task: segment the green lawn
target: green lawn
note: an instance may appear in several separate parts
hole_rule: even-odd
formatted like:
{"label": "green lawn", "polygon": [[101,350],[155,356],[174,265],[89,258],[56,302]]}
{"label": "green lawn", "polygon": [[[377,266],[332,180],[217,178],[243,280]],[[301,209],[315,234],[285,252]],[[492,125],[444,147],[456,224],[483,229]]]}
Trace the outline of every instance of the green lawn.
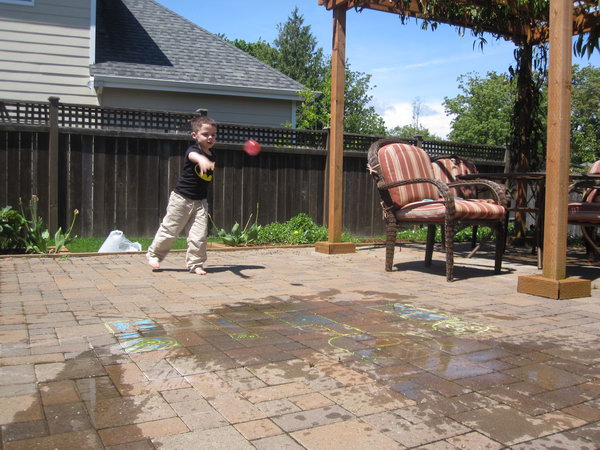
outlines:
{"label": "green lawn", "polygon": [[[89,237],[79,237],[69,243],[67,247],[71,253],[80,253],[97,252],[105,240],[107,238]],[[146,250],[152,241],[152,238],[144,237],[131,237],[127,236],[127,239],[133,242],[139,242],[141,245],[143,250]],[[172,248],[175,249],[186,249],[187,247],[186,239],[184,237],[180,237],[175,242]]]}

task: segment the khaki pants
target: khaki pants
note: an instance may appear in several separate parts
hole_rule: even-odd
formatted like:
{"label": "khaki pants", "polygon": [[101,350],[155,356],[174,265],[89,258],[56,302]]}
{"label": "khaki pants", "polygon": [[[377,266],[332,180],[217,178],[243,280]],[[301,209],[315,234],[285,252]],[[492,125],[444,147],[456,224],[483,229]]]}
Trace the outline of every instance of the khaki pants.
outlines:
{"label": "khaki pants", "polygon": [[208,207],[207,200],[190,200],[172,191],[169,199],[166,214],[147,252],[147,257],[156,257],[160,262],[164,259],[182,230],[186,231],[188,249],[186,255],[186,267],[191,271],[198,267],[202,267],[207,259]]}

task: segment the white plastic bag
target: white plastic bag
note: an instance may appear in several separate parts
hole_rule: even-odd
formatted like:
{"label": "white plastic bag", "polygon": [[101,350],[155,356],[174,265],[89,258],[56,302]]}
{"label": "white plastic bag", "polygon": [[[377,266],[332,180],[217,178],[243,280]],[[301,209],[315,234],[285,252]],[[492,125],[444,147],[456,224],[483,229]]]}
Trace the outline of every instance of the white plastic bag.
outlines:
{"label": "white plastic bag", "polygon": [[132,242],[127,239],[121,230],[115,230],[110,232],[110,233],[98,251],[99,253],[116,252],[131,252],[142,251],[141,243],[136,242]]}

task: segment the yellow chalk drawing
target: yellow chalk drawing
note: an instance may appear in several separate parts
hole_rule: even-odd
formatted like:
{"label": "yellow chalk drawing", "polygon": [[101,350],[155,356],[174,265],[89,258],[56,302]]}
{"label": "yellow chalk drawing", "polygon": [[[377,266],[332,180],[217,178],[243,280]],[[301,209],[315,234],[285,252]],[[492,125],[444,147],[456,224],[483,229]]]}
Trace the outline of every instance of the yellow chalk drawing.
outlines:
{"label": "yellow chalk drawing", "polygon": [[223,331],[233,339],[235,340],[252,339],[256,339],[261,337],[258,333],[254,333],[227,319],[223,319],[211,320],[211,318],[205,318],[205,320],[215,327]]}
{"label": "yellow chalk drawing", "polygon": [[180,346],[180,343],[173,338],[169,337],[142,337],[140,338],[128,339],[120,342],[121,345],[127,353],[132,353],[171,349]]}
{"label": "yellow chalk drawing", "polygon": [[307,313],[303,311],[275,311],[264,313],[282,321],[296,328],[302,329],[313,328],[335,334],[326,341],[332,347],[343,352],[352,354],[363,359],[373,360],[380,359],[409,359],[427,356],[432,352],[434,347],[438,349],[442,347],[433,339],[420,332],[398,332],[394,331],[386,332],[369,332],[353,326],[341,323],[320,315]]}

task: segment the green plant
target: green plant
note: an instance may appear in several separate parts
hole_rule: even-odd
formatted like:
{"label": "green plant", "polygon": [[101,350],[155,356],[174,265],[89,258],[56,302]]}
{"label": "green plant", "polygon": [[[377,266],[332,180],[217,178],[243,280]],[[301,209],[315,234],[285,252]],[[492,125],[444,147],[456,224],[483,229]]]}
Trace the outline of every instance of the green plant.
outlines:
{"label": "green plant", "polygon": [[24,210],[23,202],[19,198],[19,202],[22,216],[27,219],[24,228],[24,241],[27,253],[48,253],[48,243],[50,236],[49,231],[44,226],[44,222],[42,217],[38,215],[38,205],[39,199],[37,195],[33,195],[29,202],[29,209],[31,218],[28,220]]}
{"label": "green plant", "polygon": [[53,253],[59,253],[62,249],[65,246],[78,236],[71,237],[71,233],[76,219],[79,212],[76,208],[73,213],[72,221],[70,226],[64,234],[60,226],[55,234],[54,239],[54,246]]}
{"label": "green plant", "polygon": [[30,219],[27,218],[21,198],[19,201],[21,212],[24,222],[22,229],[22,239],[27,253],[58,253],[67,244],[73,240],[76,236],[71,237],[72,230],[79,211],[75,209],[70,227],[64,233],[60,226],[54,236],[54,247],[50,248],[50,233],[45,227],[43,218],[38,213],[38,207],[39,199],[37,195],[32,195],[29,204]]}
{"label": "green plant", "polygon": [[24,250],[25,245],[22,236],[23,229],[26,223],[26,219],[17,211],[12,208],[12,206],[6,206],[0,210],[0,251],[4,252],[9,251],[18,252]]}
{"label": "green plant", "polygon": [[[401,239],[411,240],[417,242],[425,242],[427,238],[427,227],[416,227],[414,228],[400,231],[396,236]],[[472,227],[468,226],[457,231],[454,238],[454,242],[467,242],[471,240],[472,236]],[[488,227],[479,226],[477,233],[477,238],[478,242],[491,236],[494,232]],[[440,226],[436,228],[435,242],[441,242],[441,231]],[[509,234],[513,227],[512,223],[509,227]]]}
{"label": "green plant", "polygon": [[217,235],[225,245],[232,246],[244,246],[257,243],[258,236],[262,227],[258,223],[258,212],[259,208],[257,203],[257,210],[255,220],[250,226],[250,224],[253,214],[251,214],[243,230],[238,222],[236,222],[229,233],[224,229],[219,229],[215,224],[211,216],[209,215],[211,222],[217,231]]}

